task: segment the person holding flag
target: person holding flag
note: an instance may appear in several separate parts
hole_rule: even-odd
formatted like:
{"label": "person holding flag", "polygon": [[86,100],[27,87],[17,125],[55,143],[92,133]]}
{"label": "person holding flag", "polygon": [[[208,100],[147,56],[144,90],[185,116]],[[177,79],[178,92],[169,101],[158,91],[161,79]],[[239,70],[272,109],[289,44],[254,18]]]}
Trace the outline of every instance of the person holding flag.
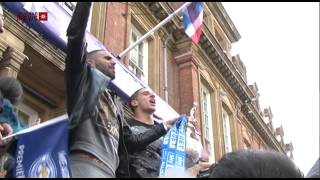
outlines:
{"label": "person holding flag", "polygon": [[[7,77],[0,77],[0,158],[5,159],[0,166],[1,166],[0,171],[0,177],[7,177],[7,170],[4,169],[4,164],[11,160],[12,160],[12,156],[6,152],[11,144],[12,137],[3,141],[3,137],[10,136],[15,132],[21,129],[26,127],[17,117],[13,111],[13,104],[18,103],[21,98],[23,93],[21,85],[19,81],[13,78]],[[4,16],[3,12],[2,5],[0,5],[0,34],[4,33]]]}
{"label": "person holding flag", "polygon": [[12,168],[13,159],[15,151],[14,146],[12,142],[13,138],[7,138],[6,137],[10,136],[15,133],[28,127],[19,119],[14,111],[14,106],[19,103],[23,94],[22,86],[19,81],[12,77],[8,77],[2,76],[4,77],[0,77],[0,177],[5,177],[9,176],[11,172],[9,172]]}
{"label": "person holding flag", "polygon": [[[160,161],[161,153],[162,136],[166,134],[166,131],[162,131],[159,135],[157,139],[145,147],[133,147],[128,149],[129,155],[129,167],[130,173],[132,178],[155,178],[159,176]],[[130,98],[128,104],[134,114],[134,117],[127,120],[133,134],[140,134],[152,129],[159,124],[154,118],[154,113],[156,109],[156,103],[155,94],[147,88],[141,88],[134,92]]]}
{"label": "person holding flag", "polygon": [[[67,123],[61,122],[41,129],[29,128],[27,126],[23,121],[21,121],[15,112],[14,106],[18,104],[22,98],[23,92],[22,86],[18,80],[12,77],[1,76],[0,79],[0,178],[43,177],[51,178],[62,177],[70,177],[69,174],[67,159],[63,153],[66,148],[67,150],[67,141],[63,139],[61,140],[59,136],[66,137],[67,133]],[[0,33],[4,33],[4,17],[2,7],[0,4]],[[10,51],[15,50],[9,46],[6,51]]]}
{"label": "person holding flag", "polygon": [[[164,157],[162,153],[163,149],[163,139],[162,137],[150,143],[147,147],[136,147],[129,150],[129,166],[131,177],[136,178],[155,178],[159,177],[160,173],[161,158]],[[128,104],[134,114],[134,117],[127,120],[133,134],[140,134],[154,127],[153,126],[158,124],[154,117],[154,113],[156,110],[156,101],[155,96],[153,92],[146,88],[142,88],[135,91],[129,100]],[[197,163],[199,164],[194,164],[190,167],[185,167],[188,169],[184,172],[187,177],[195,177],[202,171],[208,168],[211,165],[207,163]],[[186,149],[188,149],[183,146],[187,155],[188,153]],[[185,129],[186,127],[180,127]],[[175,171],[176,175],[178,173]],[[172,131],[172,128],[169,130]],[[179,121],[179,119],[176,120]]]}
{"label": "person holding flag", "polygon": [[[166,132],[165,128],[170,128],[176,119],[166,121],[162,124],[156,125],[148,131],[142,134],[134,135],[123,119],[122,106],[119,99],[114,92],[111,92],[107,87],[110,81],[115,78],[115,61],[117,60],[110,52],[103,50],[96,50],[89,53],[86,52],[85,32],[91,6],[91,2],[78,2],[67,30],[67,38],[68,36],[65,76],[66,81],[67,103],[67,111],[71,128],[70,137],[70,159],[71,177],[131,177],[128,168],[128,153],[126,149],[136,147],[143,147],[157,139]],[[121,161],[124,168],[120,168],[116,171]]]}
{"label": "person holding flag", "polygon": [[[61,120],[65,121],[46,121],[49,123],[44,123],[41,125],[28,128],[19,118],[14,111],[14,107],[21,99],[23,92],[20,82],[14,78],[8,77],[0,77],[0,148],[1,154],[0,165],[0,176],[12,178],[39,177],[55,178],[58,177],[70,177],[67,162],[66,152],[67,146],[67,137],[68,133],[67,115]],[[51,126],[42,126],[48,124]]]}

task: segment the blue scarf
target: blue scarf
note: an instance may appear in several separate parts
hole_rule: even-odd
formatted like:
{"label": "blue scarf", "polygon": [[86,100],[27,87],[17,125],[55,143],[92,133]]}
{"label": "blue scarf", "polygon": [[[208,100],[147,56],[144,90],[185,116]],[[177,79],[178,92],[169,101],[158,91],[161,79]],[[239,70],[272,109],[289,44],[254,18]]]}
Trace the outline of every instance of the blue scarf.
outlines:
{"label": "blue scarf", "polygon": [[5,123],[9,124],[12,128],[13,129],[13,133],[15,133],[23,129],[27,128],[27,126],[18,118],[14,112],[13,107],[13,106],[9,100],[5,98],[4,98],[1,104],[2,108],[2,112],[0,114],[0,123]]}
{"label": "blue scarf", "polygon": [[159,174],[160,177],[172,177],[173,173],[179,174],[184,173],[185,169],[186,155],[186,127],[187,119],[185,115],[182,115],[171,128],[165,136],[163,142],[162,149],[161,164]]}

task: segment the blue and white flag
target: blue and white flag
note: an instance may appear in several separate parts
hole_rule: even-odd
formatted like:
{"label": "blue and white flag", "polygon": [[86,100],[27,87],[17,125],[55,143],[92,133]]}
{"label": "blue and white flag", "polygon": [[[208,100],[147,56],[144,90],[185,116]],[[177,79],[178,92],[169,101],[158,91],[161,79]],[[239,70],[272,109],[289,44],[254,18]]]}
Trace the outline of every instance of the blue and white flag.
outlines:
{"label": "blue and white flag", "polygon": [[24,130],[23,130],[16,134],[17,141],[16,154],[16,159],[13,176],[19,178],[58,178],[56,177],[68,178],[70,177],[69,162],[67,154],[68,154],[68,120],[66,115],[64,115]]}
{"label": "blue and white flag", "polygon": [[179,174],[183,174],[185,170],[186,156],[186,127],[187,119],[185,115],[181,115],[177,121],[174,125],[165,136],[163,141],[162,150],[161,164],[159,174],[160,177],[172,177],[175,175],[172,173]]}

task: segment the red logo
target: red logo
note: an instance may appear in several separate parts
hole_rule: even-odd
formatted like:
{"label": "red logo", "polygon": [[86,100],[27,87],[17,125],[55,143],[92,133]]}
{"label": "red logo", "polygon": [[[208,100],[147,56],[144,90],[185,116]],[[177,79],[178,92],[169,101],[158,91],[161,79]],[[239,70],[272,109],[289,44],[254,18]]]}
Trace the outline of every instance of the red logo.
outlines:
{"label": "red logo", "polygon": [[48,13],[46,12],[39,12],[38,15],[38,20],[41,21],[47,21],[48,19]]}
{"label": "red logo", "polygon": [[18,12],[16,15],[16,19],[19,21],[48,21],[48,12]]}

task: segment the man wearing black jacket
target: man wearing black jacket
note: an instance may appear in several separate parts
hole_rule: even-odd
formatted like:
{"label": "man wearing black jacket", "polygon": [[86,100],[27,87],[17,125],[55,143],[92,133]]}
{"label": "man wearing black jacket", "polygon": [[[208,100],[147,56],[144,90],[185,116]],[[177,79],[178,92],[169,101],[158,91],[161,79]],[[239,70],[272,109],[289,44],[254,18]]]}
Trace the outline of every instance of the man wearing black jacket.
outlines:
{"label": "man wearing black jacket", "polygon": [[[133,133],[138,135],[144,133],[148,131],[158,124],[154,119],[154,113],[156,109],[156,105],[155,94],[147,88],[141,88],[134,93],[130,98],[128,103],[130,107],[134,114],[134,118],[128,120],[128,124],[129,124]],[[133,151],[129,151],[129,166],[131,177],[136,178],[155,178],[159,177],[159,172],[161,160],[162,155],[161,150],[163,142],[163,138],[161,137],[151,143],[147,146],[141,147],[139,151],[137,150]],[[208,168],[211,164],[202,163],[196,164],[186,170],[186,177],[196,177],[199,172]]]}
{"label": "man wearing black jacket", "polygon": [[[153,114],[156,110],[156,106],[155,95],[151,91],[146,88],[143,88],[136,91],[130,98],[129,102],[129,106],[132,110],[134,114],[134,118],[128,120],[128,124],[130,125],[131,129],[134,134],[140,134],[152,129],[155,124],[159,124],[154,120]],[[158,178],[159,174],[161,154],[161,147],[163,142],[163,138],[159,138],[145,147],[141,148],[141,150],[133,152],[129,151],[129,161],[130,173],[133,178]]]}
{"label": "man wearing black jacket", "polygon": [[89,15],[91,4],[90,2],[78,2],[67,30],[68,42],[67,46],[66,67],[65,72],[67,99],[67,110],[69,117],[71,131],[70,134],[70,156],[71,173],[72,177],[130,177],[128,165],[128,156],[127,149],[134,151],[139,148],[146,146],[166,133],[166,128],[170,128],[176,119],[166,121],[165,123],[156,125],[151,129],[143,134],[137,135],[133,135],[130,129],[122,118],[122,106],[114,93],[107,89],[107,86],[111,80],[115,78],[115,63],[107,51],[101,50],[86,53],[85,31]]}

